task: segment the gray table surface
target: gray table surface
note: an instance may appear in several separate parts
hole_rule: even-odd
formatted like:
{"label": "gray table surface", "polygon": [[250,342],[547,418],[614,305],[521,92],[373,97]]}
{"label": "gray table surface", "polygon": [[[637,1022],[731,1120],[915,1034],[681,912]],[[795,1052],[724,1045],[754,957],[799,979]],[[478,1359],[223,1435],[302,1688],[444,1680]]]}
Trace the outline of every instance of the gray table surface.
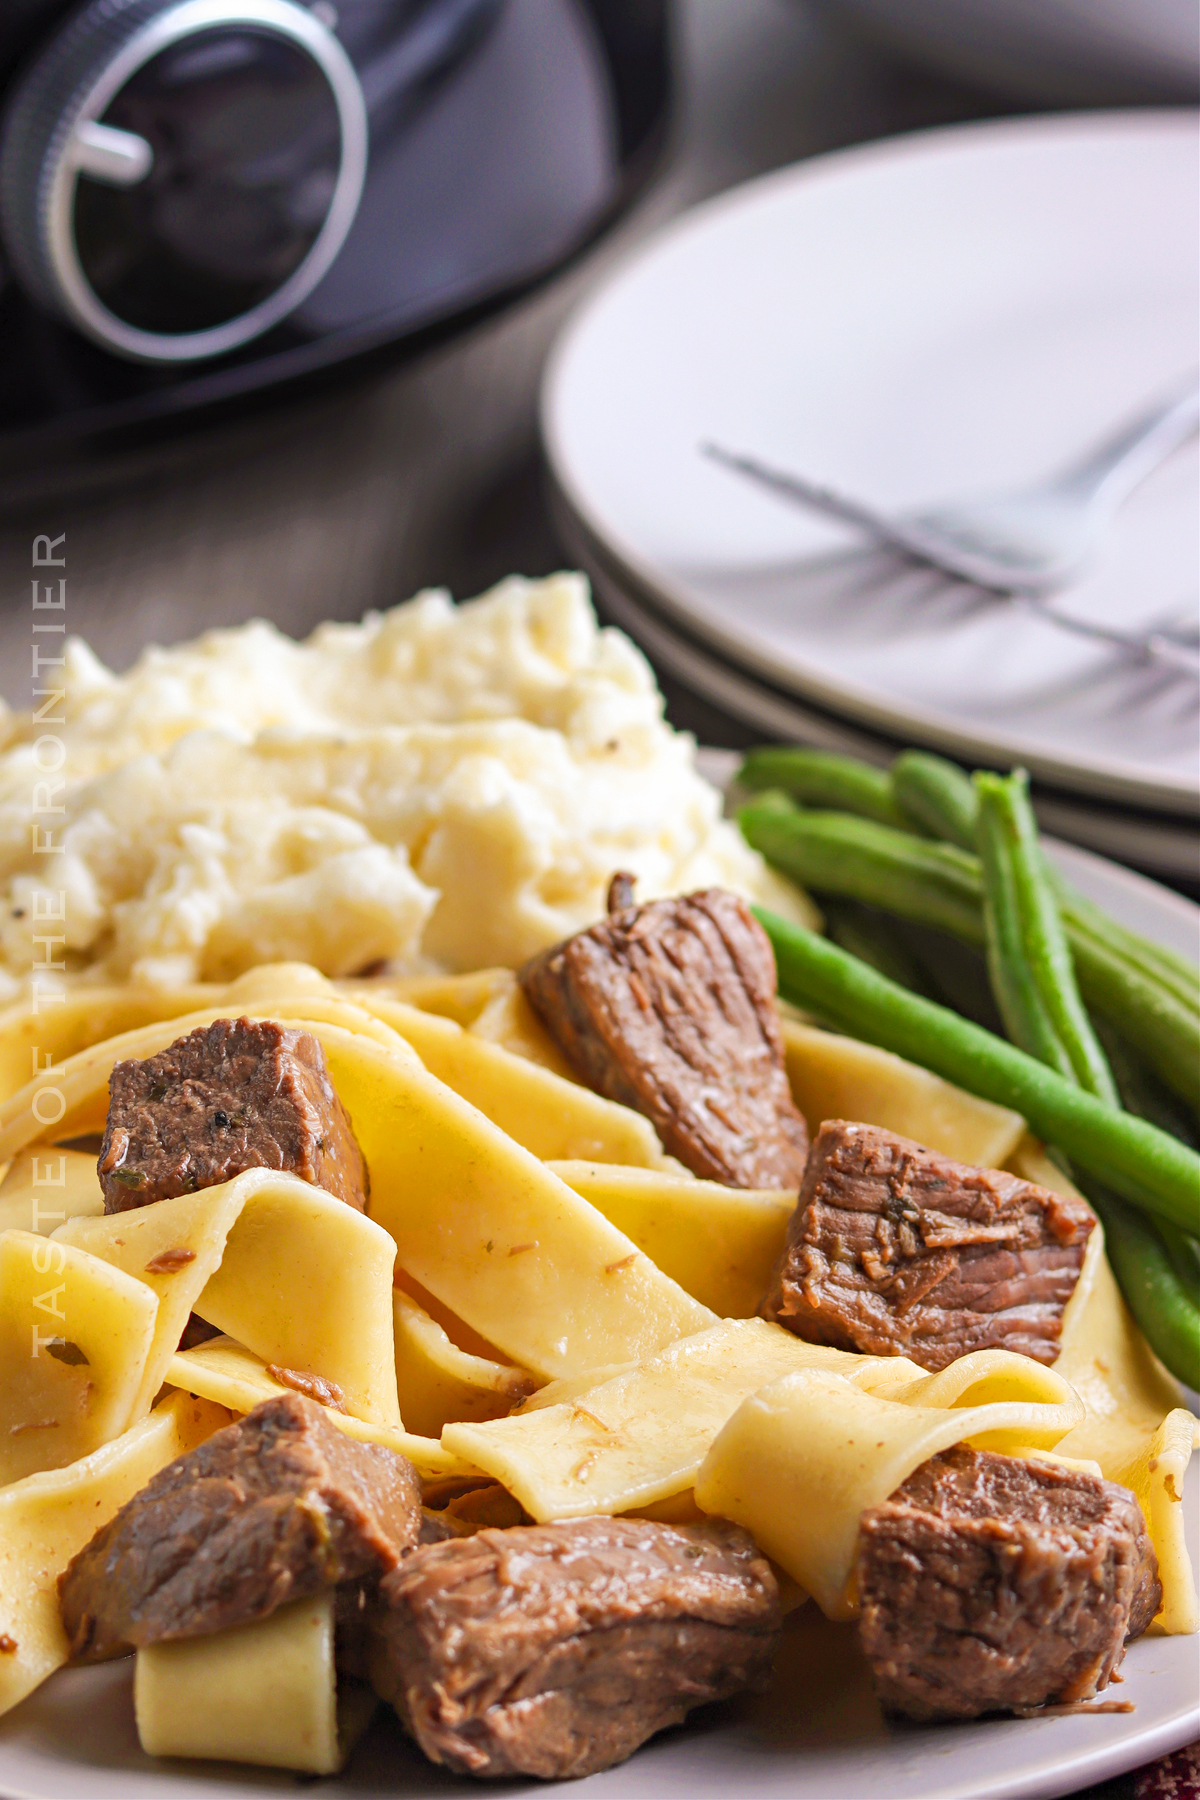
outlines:
{"label": "gray table surface", "polygon": [[[864,139],[1013,110],[998,98],[893,66],[830,29],[798,0],[680,0],[675,21],[678,92],[673,128],[656,174],[636,206],[598,245],[537,293],[436,350],[320,392],[137,453],[30,468],[18,494],[0,494],[0,689],[12,703],[28,704],[29,548],[35,534],[67,532],[70,622],[110,667],[125,668],[146,644],[176,642],[208,627],[264,616],[298,636],[326,617],[350,619],[436,584],[466,598],[513,570],[536,576],[562,565],[545,502],[536,428],[536,392],[547,349],[572,306],[629,247],[699,199],[774,167]],[[670,716],[712,741],[738,741],[721,720],[668,684]],[[1092,1800],[1125,1800],[1134,1793],[1131,1778],[1088,1791]]]}

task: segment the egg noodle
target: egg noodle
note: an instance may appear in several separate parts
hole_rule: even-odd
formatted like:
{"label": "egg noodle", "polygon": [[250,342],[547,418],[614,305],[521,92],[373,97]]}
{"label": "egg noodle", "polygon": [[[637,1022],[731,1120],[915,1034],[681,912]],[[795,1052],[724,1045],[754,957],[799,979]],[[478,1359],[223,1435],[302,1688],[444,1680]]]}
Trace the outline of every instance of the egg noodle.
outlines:
{"label": "egg noodle", "polygon": [[[715,1515],[741,1523],[775,1564],[790,1602],[852,1618],[858,1520],[934,1454],[961,1443],[1102,1473],[1138,1496],[1159,1561],[1162,1632],[1194,1632],[1198,1616],[1180,1504],[1196,1423],[1126,1311],[1094,1228],[1052,1368],[1004,1350],[979,1351],[932,1375],[905,1358],[858,1355],[810,1344],[758,1316],[797,1196],[698,1180],[666,1153],[649,1119],[582,1086],[523,996],[514,968],[600,916],[613,870],[630,870],[643,900],[716,884],[810,925],[816,908],[747,846],[696,768],[694,742],[667,725],[651,669],[628,639],[598,626],[581,576],[533,583],[514,578],[465,607],[439,592],[294,644],[262,621],[146,655],[115,676],[76,640],[65,645],[53,889],[30,844],[30,783],[41,780],[36,722],[0,707],[0,1712],[8,1711],[69,1659],[56,1582],[74,1556],[157,1472],[266,1400],[295,1389],[326,1397],[333,1427],[407,1456],[426,1483],[495,1482],[536,1522],[633,1513],[671,1523]],[[153,1056],[193,1029],[244,1015],[315,1036],[370,1173],[366,1214],[293,1175],[254,1168],[225,1183],[107,1216],[90,1138],[104,1129],[114,1064]],[[133,1683],[139,1737],[148,1754],[226,1758],[321,1774],[339,1769],[376,1703],[368,1687],[337,1674],[334,1596],[325,1593],[230,1630],[139,1649]],[[787,1079],[811,1130],[838,1118],[884,1127],[951,1157],[1068,1191],[1022,1119],[884,1051],[785,1019]],[[53,1002],[38,1009],[30,968],[61,969]],[[62,957],[47,965],[34,952],[52,916]],[[194,1314],[217,1335],[184,1334]]]}
{"label": "egg noodle", "polygon": [[[159,1468],[284,1387],[272,1371],[303,1371],[335,1386],[345,1410],[328,1413],[339,1430],[406,1454],[424,1477],[493,1476],[537,1522],[634,1511],[679,1520],[712,1513],[743,1523],[796,1587],[836,1620],[854,1614],[852,1565],[861,1510],[886,1498],[928,1457],[957,1443],[1067,1461],[1128,1485],[1141,1502],[1160,1563],[1163,1631],[1194,1631],[1197,1604],[1182,1532],[1182,1485],[1195,1423],[1125,1311],[1095,1229],[1053,1368],[999,1349],[975,1353],[932,1375],[902,1357],[859,1356],[806,1343],[752,1315],[784,1238],[795,1195],[729,1190],[692,1177],[666,1156],[647,1120],[569,1080],[521,1007],[510,972],[336,983],[303,964],[261,966],[227,986],[76,985],[37,1034],[53,1070],[30,1078],[29,1013],[19,1002],[0,1015],[0,1290],[0,1708],[9,1709],[67,1659],[55,1582],[71,1557]],[[150,1056],[198,1025],[237,1014],[299,1026],[317,1037],[371,1172],[369,1217],[293,1176],[254,1169],[222,1185],[106,1217],[93,1158],[64,1145],[104,1125],[109,1073],[120,1058]],[[234,1757],[318,1772],[338,1767],[363,1717],[363,1696],[337,1690],[329,1601],[298,1602],[252,1627],[139,1652],[135,1688],[142,1741],[154,1753]],[[815,1126],[834,1094],[839,1112],[1062,1188],[1020,1119],[886,1053],[802,1025],[784,1026],[796,1100]],[[191,1350],[176,1349],[192,1311],[221,1333]],[[39,1096],[51,1078],[66,1107],[51,1129],[39,1122]]]}

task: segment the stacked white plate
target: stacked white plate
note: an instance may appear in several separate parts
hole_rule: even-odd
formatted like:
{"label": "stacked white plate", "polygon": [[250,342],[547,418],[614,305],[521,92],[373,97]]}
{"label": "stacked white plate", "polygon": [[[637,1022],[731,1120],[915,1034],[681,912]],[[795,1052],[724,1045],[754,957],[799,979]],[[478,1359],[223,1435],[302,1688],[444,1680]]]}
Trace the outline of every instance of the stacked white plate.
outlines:
{"label": "stacked white plate", "polygon": [[[787,506],[702,457],[699,445],[711,439],[898,512],[942,499],[1022,485],[1070,459],[1195,367],[1197,327],[1197,114],[1177,110],[1067,116],[943,129],[827,156],[749,184],[686,215],[633,255],[570,321],[546,372],[542,428],[564,537],[596,581],[600,601],[665,670],[762,737],[837,746],[883,761],[905,742],[940,749],[971,765],[1028,766],[1045,823],[1062,835],[1153,871],[1195,880],[1200,849],[1200,684],[1167,664],[1141,663],[1040,620],[1027,609],[903,564],[828,521]],[[1168,460],[1128,501],[1094,562],[1054,606],[1080,620],[1132,629],[1165,620],[1191,630],[1198,608],[1196,442]]]}

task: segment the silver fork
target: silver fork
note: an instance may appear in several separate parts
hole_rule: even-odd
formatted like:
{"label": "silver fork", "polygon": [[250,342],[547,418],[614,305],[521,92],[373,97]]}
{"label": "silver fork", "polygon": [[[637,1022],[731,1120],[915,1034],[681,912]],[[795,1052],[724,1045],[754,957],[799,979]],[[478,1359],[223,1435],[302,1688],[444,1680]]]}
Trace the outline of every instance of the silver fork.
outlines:
{"label": "silver fork", "polygon": [[[1200,388],[1194,373],[1169,396],[1130,421],[1072,465],[1032,487],[893,518],[839,492],[709,442],[701,445],[702,453],[788,501],[846,522],[911,558],[996,593],[1019,596],[1033,603],[1063,588],[1088,559],[1115,512],[1132,491],[1200,426]],[[1038,608],[1042,617],[1127,648],[1144,650],[1152,636],[1156,644],[1173,642],[1170,632],[1126,633]]]}

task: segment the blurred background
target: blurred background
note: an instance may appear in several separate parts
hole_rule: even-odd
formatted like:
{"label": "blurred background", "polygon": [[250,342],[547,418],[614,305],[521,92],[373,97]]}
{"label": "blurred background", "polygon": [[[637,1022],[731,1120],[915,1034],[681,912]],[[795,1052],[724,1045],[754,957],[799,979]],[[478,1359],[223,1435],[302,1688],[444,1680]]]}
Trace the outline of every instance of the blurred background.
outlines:
{"label": "blurred background", "polygon": [[[49,329],[8,274],[1,295],[0,439],[0,663],[6,697],[27,702],[29,544],[35,535],[67,532],[72,624],[118,670],[145,647],[262,614],[297,635],[328,617],[351,619],[437,583],[466,598],[513,570],[536,576],[569,560],[549,510],[536,421],[539,382],[550,345],[570,309],[632,248],[683,209],[753,175],[841,146],[940,124],[1072,106],[1185,102],[1195,98],[1195,7],[1170,0],[1041,6],[938,0],[898,7],[881,0],[679,0],[660,18],[653,5],[615,7],[617,49],[627,57],[626,162],[545,248],[559,266],[511,299],[339,365],[316,381],[243,395],[173,421],[100,432],[80,430],[86,396],[94,425],[118,391],[94,372],[108,358]],[[587,169],[572,169],[553,91],[562,74],[549,1],[535,2],[518,55],[548,101],[523,149],[532,183],[588,186]],[[672,718],[714,744],[740,744],[756,736],[662,673]],[[20,237],[19,153],[8,145],[8,244],[28,294],[49,279]],[[435,233],[441,197],[433,185],[418,199],[411,229]],[[7,31],[35,13],[39,0],[17,0]],[[517,14],[503,8],[479,29],[512,29]],[[500,215],[484,191],[473,230]],[[440,6],[450,25],[480,7]],[[589,241],[561,261],[572,232]],[[312,10],[328,25],[338,17],[323,1]],[[511,105],[501,79],[489,104]],[[654,33],[665,30],[667,67]]]}

